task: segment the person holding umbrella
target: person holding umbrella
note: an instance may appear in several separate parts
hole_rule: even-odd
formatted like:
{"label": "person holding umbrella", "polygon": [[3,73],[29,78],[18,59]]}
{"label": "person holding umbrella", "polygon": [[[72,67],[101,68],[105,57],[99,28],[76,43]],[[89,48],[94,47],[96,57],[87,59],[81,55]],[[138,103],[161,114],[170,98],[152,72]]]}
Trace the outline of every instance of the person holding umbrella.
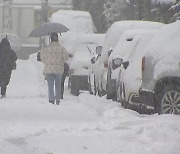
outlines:
{"label": "person holding umbrella", "polygon": [[44,64],[44,74],[45,74],[48,85],[48,93],[49,101],[50,103],[59,105],[61,97],[61,83],[62,75],[64,71],[64,64],[69,58],[68,53],[65,49],[65,48],[61,46],[58,42],[58,34],[56,33],[51,33],[50,38],[51,41],[49,45],[43,49],[42,50],[40,53],[40,57],[42,61]]}

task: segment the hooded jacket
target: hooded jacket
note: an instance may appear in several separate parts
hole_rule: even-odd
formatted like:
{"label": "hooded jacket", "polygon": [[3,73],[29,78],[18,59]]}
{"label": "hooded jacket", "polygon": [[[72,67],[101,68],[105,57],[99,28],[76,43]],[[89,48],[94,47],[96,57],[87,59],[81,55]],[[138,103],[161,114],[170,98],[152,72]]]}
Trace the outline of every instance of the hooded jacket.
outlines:
{"label": "hooded jacket", "polygon": [[0,44],[0,85],[8,85],[10,80],[12,70],[13,70],[16,65],[17,56],[16,56],[15,52],[11,49],[9,41],[6,38],[2,39],[2,40]]}
{"label": "hooded jacket", "polygon": [[64,64],[68,59],[69,57],[67,52],[64,47],[63,47],[57,42],[51,42],[48,46],[41,51],[40,56],[41,59],[44,64],[44,74],[52,74],[50,73],[57,74],[63,74],[64,70]]}

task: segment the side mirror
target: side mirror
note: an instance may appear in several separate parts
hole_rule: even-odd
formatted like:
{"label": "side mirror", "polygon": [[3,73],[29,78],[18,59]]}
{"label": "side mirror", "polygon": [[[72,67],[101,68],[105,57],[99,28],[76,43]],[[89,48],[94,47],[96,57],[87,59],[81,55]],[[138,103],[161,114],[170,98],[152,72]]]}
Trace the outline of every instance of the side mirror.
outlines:
{"label": "side mirror", "polygon": [[132,41],[134,39],[132,38],[129,38],[125,40],[129,41]]}
{"label": "side mirror", "polygon": [[97,46],[96,49],[96,54],[100,55],[102,51],[102,46]]}
{"label": "side mirror", "polygon": [[123,62],[122,64],[125,69],[127,69],[129,65],[129,61],[125,61],[127,62]]}
{"label": "side mirror", "polygon": [[91,60],[91,64],[94,64],[96,62],[96,58],[94,56]]}
{"label": "side mirror", "polygon": [[110,56],[113,51],[114,50],[109,50],[108,53],[108,57],[110,57]]}
{"label": "side mirror", "polygon": [[69,54],[69,57],[72,58],[74,56],[71,54]]}
{"label": "side mirror", "polygon": [[120,58],[115,58],[112,62],[112,66],[113,70],[114,70],[119,67],[120,67],[122,63],[122,59]]}

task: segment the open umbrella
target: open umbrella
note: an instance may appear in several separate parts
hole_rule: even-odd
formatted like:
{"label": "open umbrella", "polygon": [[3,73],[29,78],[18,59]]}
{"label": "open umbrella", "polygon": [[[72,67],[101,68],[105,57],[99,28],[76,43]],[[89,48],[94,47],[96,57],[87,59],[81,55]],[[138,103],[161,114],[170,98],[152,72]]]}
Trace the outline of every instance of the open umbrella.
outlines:
{"label": "open umbrella", "polygon": [[39,26],[36,28],[32,30],[28,37],[38,37],[50,35],[50,33],[58,33],[67,32],[69,29],[65,26],[59,23],[54,23],[46,22],[48,23],[44,23]]}
{"label": "open umbrella", "polygon": [[22,39],[18,36],[16,34],[10,33],[4,33],[0,34],[0,43],[3,38],[7,38],[10,43],[11,47],[14,51],[17,51],[21,49],[22,45]]}

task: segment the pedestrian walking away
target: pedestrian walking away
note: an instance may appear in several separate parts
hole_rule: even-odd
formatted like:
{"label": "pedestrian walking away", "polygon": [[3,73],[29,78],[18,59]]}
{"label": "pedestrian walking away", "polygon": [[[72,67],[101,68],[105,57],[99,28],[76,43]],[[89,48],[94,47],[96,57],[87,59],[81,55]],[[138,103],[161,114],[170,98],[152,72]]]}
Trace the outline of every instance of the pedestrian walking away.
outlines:
{"label": "pedestrian walking away", "polygon": [[9,84],[11,76],[12,70],[15,70],[16,68],[16,62],[17,58],[16,53],[12,50],[9,42],[7,38],[3,38],[0,43],[0,80],[1,94],[1,98],[5,98],[6,97],[7,85]]}
{"label": "pedestrian walking away", "polygon": [[46,77],[47,82],[48,86],[48,92],[49,102],[53,104],[55,103],[58,105],[59,105],[61,97],[61,83],[62,77],[64,70],[64,64],[68,59],[69,57],[67,52],[63,46],[58,43],[58,34],[56,33],[51,33],[50,38],[51,41],[49,45],[43,49],[42,50],[40,53],[40,57],[42,61],[44,64],[44,70],[43,72]]}

